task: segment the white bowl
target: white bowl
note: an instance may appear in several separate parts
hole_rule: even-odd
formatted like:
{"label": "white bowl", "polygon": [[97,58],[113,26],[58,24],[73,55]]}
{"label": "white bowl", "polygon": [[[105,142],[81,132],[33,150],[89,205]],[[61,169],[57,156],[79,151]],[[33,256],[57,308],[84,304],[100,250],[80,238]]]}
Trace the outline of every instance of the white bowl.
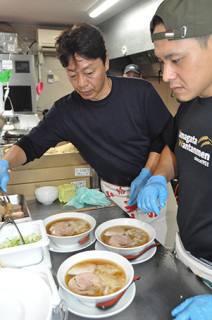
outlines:
{"label": "white bowl", "polygon": [[[81,252],[70,257],[62,263],[58,270],[57,274],[57,278],[60,286],[70,295],[70,298],[74,298],[78,300],[83,304],[87,305],[94,308],[96,304],[107,301],[116,297],[128,287],[132,281],[134,276],[134,270],[130,262],[125,258],[115,253],[107,251],[94,250],[87,251]],[[78,263],[88,260],[92,260],[93,259],[97,259],[110,261],[116,264],[121,267],[124,271],[126,275],[126,283],[121,289],[114,293],[102,296],[86,296],[74,293],[68,287],[65,282],[65,276],[68,270],[73,266]]]}
{"label": "white bowl", "polygon": [[44,280],[37,274],[31,271],[23,269],[9,268],[2,268],[0,271],[0,281],[1,285],[0,296],[0,318],[6,320],[13,320],[11,319],[22,320],[24,319],[29,320],[52,320],[52,315],[53,301],[51,289]]}
{"label": "white bowl", "polygon": [[54,186],[46,186],[38,188],[34,191],[34,192],[36,199],[41,203],[45,205],[48,205],[52,203],[57,199],[58,195],[58,188]]}
{"label": "white bowl", "polygon": [[[43,248],[48,246],[50,242],[47,236],[43,221],[41,220],[36,220],[34,221],[26,222],[18,224],[18,227],[23,237],[27,236],[33,233],[35,233],[42,238],[40,241],[29,244],[0,249],[0,258],[6,267],[24,267],[29,265],[33,265],[41,262],[43,258]],[[13,224],[8,224],[2,228],[0,234],[0,243],[4,242],[7,239],[12,239],[17,236],[20,236],[17,230]]]}
{"label": "white bowl", "polygon": [[[97,240],[101,245],[105,247],[105,249],[119,254],[124,256],[127,255],[132,255],[137,254],[150,245],[151,242],[155,239],[156,233],[153,227],[149,224],[137,219],[125,218],[120,218],[118,219],[113,219],[105,222],[98,226],[95,232],[95,236]],[[143,230],[149,235],[149,241],[143,245],[135,247],[125,248],[114,247],[104,243],[101,239],[101,234],[107,229],[115,226],[131,226],[142,229]]]}
{"label": "white bowl", "polygon": [[81,244],[80,243],[88,242],[87,241],[93,237],[94,237],[94,229],[96,225],[96,220],[91,216],[87,214],[80,212],[62,212],[64,213],[60,213],[52,215],[43,220],[45,227],[50,223],[54,221],[55,222],[58,220],[62,219],[73,218],[77,218],[85,220],[89,223],[91,227],[90,230],[78,235],[68,236],[56,236],[48,234],[48,236],[51,242],[58,247],[64,248],[73,246],[74,247]]}

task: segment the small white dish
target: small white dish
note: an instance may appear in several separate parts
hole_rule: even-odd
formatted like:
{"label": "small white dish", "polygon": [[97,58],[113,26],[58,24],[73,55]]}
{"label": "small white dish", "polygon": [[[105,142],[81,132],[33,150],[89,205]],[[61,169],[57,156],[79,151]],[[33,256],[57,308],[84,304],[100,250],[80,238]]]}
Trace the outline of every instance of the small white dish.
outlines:
{"label": "small white dish", "polygon": [[[129,262],[133,265],[145,262],[146,261],[147,261],[155,255],[157,248],[158,247],[154,247],[150,249],[145,253],[139,257],[132,260],[129,260]],[[106,248],[97,241],[96,240],[95,246],[95,250],[106,250],[107,252]],[[156,242],[154,240],[150,245]]]}
{"label": "small white dish", "polygon": [[96,239],[94,235],[91,234],[91,235],[90,239],[86,242],[82,244],[79,244],[68,247],[67,246],[63,248],[56,246],[50,239],[50,243],[48,249],[53,252],[63,253],[74,252],[82,250],[86,248],[95,242]]}
{"label": "small white dish", "polygon": [[68,294],[65,290],[60,287],[59,290],[60,297],[64,300],[68,308],[69,312],[79,316],[93,319],[100,318],[105,318],[119,313],[126,309],[131,303],[133,300],[135,296],[136,291],[136,287],[134,282],[124,294],[117,304],[115,304],[112,308],[105,310],[101,310],[95,307],[90,307],[81,303],[81,302]]}
{"label": "small white dish", "polygon": [[58,188],[54,186],[46,186],[42,187],[35,189],[34,193],[37,200],[38,201],[43,204],[46,205],[48,205],[52,203],[57,199],[58,195]]}

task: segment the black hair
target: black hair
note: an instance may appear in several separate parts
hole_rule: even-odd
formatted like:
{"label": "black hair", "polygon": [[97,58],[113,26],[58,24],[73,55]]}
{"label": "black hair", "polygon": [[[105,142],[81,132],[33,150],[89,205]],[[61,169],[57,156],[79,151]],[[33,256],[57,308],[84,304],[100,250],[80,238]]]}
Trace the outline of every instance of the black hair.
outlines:
{"label": "black hair", "polygon": [[75,53],[86,59],[95,59],[100,58],[105,66],[106,56],[106,51],[104,38],[102,32],[96,27],[90,24],[86,23],[77,23],[72,29],[68,29],[64,30],[56,40],[55,44],[56,48],[57,57],[60,61],[63,67],[66,68],[68,65],[71,56],[75,61]]}
{"label": "black hair", "polygon": [[150,32],[152,36],[155,26],[162,23],[163,25],[164,23],[163,21],[159,16],[155,15],[151,21],[150,26]]}

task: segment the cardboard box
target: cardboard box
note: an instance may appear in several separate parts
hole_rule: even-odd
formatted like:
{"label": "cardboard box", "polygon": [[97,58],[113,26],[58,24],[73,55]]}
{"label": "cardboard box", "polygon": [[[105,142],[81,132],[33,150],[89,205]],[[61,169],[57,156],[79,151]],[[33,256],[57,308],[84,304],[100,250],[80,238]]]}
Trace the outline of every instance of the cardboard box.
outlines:
{"label": "cardboard box", "polygon": [[90,188],[91,183],[91,179],[93,171],[89,164],[83,159],[79,152],[72,152],[74,153],[50,154],[45,154],[39,159],[37,159],[25,165],[14,168],[10,171],[10,179],[9,183],[7,187],[8,194],[23,194],[26,200],[31,200],[35,199],[34,190],[39,187],[46,186],[58,186],[67,183],[71,183],[75,182],[77,185],[77,187],[85,187]]}
{"label": "cardboard box", "polygon": [[52,181],[66,179],[70,179],[82,177],[86,177],[85,176],[89,177],[93,174],[92,173],[91,167],[87,164],[86,165],[70,166],[53,167],[47,168],[41,168],[25,170],[15,171],[10,171],[10,180],[9,184],[13,184],[32,183],[44,181]]}
{"label": "cardboard box", "polygon": [[79,187],[85,187],[90,188],[90,177],[82,177],[78,178],[70,179],[66,179],[51,181],[41,181],[34,183],[13,184],[8,184],[7,189],[7,193],[10,194],[23,194],[26,201],[33,200],[35,199],[34,193],[35,189],[40,187],[47,186],[58,186],[67,183],[74,183]]}

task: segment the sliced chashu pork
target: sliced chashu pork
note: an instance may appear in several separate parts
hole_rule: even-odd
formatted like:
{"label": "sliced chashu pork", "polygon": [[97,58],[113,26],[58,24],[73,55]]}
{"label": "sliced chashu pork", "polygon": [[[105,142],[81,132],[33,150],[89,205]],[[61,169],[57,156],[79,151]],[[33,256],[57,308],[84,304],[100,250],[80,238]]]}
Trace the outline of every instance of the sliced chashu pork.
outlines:
{"label": "sliced chashu pork", "polygon": [[69,280],[68,285],[69,288],[76,293],[79,294],[95,295],[97,291],[101,290],[100,289],[104,291],[105,286],[104,285],[101,280],[96,274],[92,273],[82,273],[75,276]]}
{"label": "sliced chashu pork", "polygon": [[71,236],[75,233],[74,229],[70,226],[68,222],[64,221],[60,221],[62,222],[56,222],[53,224],[51,226],[49,230],[51,234],[51,235],[58,236]]}
{"label": "sliced chashu pork", "polygon": [[108,242],[108,245],[112,246],[125,248],[126,247],[130,247],[130,246],[132,243],[132,239],[125,235],[115,235],[111,237]]}

